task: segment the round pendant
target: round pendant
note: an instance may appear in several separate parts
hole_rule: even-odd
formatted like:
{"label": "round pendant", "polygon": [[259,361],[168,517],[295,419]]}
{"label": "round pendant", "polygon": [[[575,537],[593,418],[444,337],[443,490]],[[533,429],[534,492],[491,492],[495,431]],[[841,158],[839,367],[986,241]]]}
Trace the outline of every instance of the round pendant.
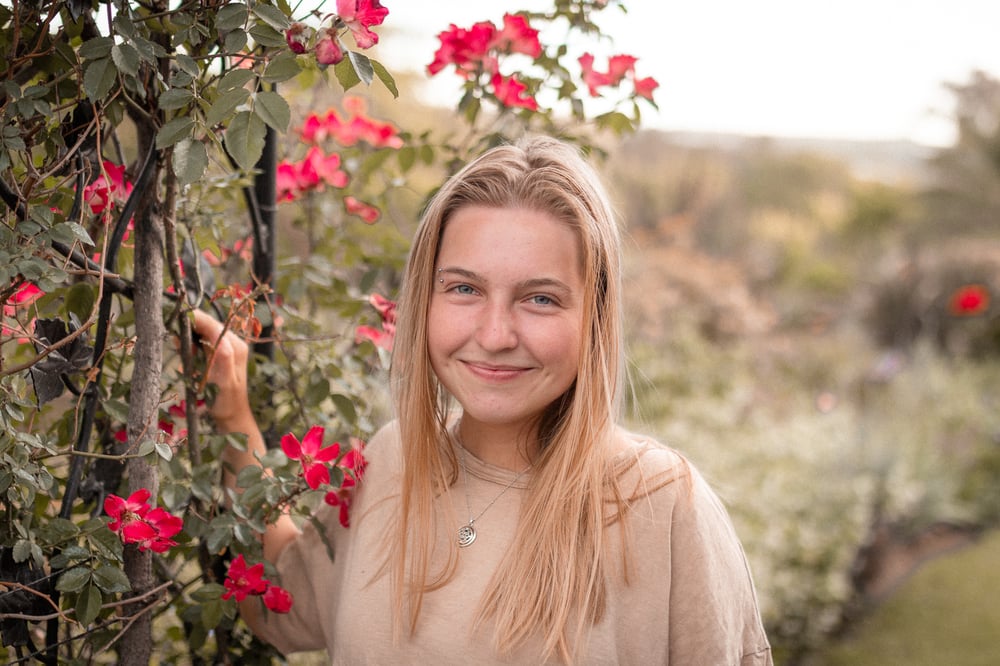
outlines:
{"label": "round pendant", "polygon": [[458,543],[459,547],[464,548],[470,546],[475,541],[477,536],[476,531],[471,523],[458,528]]}

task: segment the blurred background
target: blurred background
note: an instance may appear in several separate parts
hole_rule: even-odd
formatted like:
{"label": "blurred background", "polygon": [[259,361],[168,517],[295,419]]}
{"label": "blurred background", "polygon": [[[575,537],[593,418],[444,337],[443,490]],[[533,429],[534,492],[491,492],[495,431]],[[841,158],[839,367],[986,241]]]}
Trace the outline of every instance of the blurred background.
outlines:
{"label": "blurred background", "polygon": [[[994,664],[1000,653],[1000,573],[1000,358],[1000,52],[995,39],[1000,3],[982,1],[809,3],[780,0],[745,3],[712,0],[700,3],[630,2],[628,15],[610,11],[606,26],[618,51],[638,56],[637,72],[658,78],[658,111],[644,111],[643,132],[609,144],[602,167],[626,226],[632,386],[628,420],[683,452],[705,471],[730,508],[752,565],[778,664]],[[380,57],[409,91],[397,100],[372,100],[374,113],[407,120],[407,131],[449,126],[441,107],[453,106],[459,82],[423,74],[441,29],[499,18],[510,3],[480,2],[456,6],[428,3],[395,6]]]}

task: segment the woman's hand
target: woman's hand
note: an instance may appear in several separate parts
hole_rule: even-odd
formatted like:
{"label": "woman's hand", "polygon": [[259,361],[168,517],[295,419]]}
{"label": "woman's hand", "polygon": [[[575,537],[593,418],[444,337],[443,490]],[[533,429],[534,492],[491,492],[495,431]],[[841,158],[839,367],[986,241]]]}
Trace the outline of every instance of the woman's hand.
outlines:
{"label": "woman's hand", "polygon": [[247,344],[233,332],[226,330],[221,322],[206,312],[194,310],[192,324],[194,332],[199,336],[206,351],[208,363],[205,381],[217,386],[218,390],[209,412],[219,427],[224,430],[241,430],[240,426],[244,425],[248,419],[253,420],[248,394],[247,363],[249,356],[249,349]]}
{"label": "woman's hand", "polygon": [[[240,492],[235,483],[239,471],[248,466],[261,466],[258,457],[265,453],[266,447],[249,404],[247,372],[249,349],[246,343],[234,333],[226,330],[222,323],[207,313],[195,310],[193,314],[193,330],[201,339],[208,357],[205,381],[218,386],[218,393],[209,411],[220,431],[247,434],[246,449],[228,446],[222,451],[223,481],[229,489]],[[273,524],[268,525],[262,536],[264,558],[275,563],[284,547],[296,538],[299,531],[287,513],[282,513]],[[239,604],[241,616],[256,631],[262,621],[262,605],[256,598],[248,598]]]}

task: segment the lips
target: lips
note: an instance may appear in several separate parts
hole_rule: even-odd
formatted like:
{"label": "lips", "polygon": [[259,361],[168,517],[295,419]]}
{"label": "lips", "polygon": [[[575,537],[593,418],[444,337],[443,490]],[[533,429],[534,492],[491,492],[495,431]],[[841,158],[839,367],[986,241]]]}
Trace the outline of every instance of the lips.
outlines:
{"label": "lips", "polygon": [[480,378],[490,381],[506,381],[518,378],[528,372],[532,368],[523,366],[501,365],[463,361],[464,366],[474,375]]}

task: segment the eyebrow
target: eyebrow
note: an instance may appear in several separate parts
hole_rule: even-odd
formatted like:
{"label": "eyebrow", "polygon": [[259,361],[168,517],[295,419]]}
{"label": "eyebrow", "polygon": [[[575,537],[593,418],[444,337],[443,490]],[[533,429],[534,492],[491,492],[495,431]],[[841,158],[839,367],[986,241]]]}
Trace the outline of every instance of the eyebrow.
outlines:
{"label": "eyebrow", "polygon": [[[564,282],[554,278],[540,277],[538,278],[532,278],[517,283],[516,287],[521,290],[526,290],[542,288],[558,290],[568,294],[572,294],[572,289]],[[445,267],[438,270],[439,273],[456,275],[473,281],[484,282],[488,282],[484,277],[473,271],[458,267]]]}

